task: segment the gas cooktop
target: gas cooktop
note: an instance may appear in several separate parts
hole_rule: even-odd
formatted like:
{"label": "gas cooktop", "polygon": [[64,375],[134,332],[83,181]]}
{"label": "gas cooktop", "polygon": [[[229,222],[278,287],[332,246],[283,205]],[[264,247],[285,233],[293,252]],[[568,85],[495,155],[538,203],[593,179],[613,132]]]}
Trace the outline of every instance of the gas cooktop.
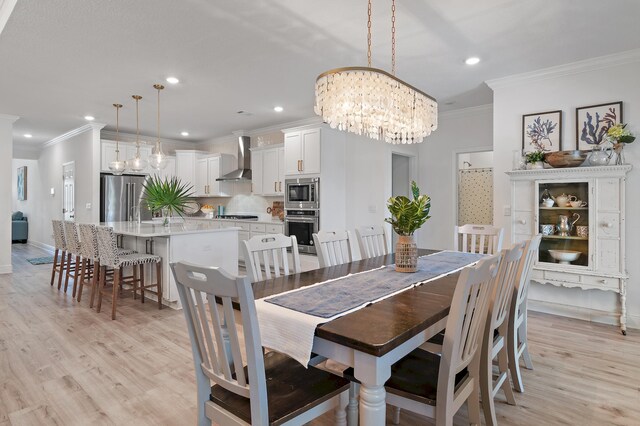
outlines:
{"label": "gas cooktop", "polygon": [[258,220],[258,216],[252,215],[235,215],[231,214],[233,215],[219,215],[218,218],[223,219],[227,219],[246,220]]}

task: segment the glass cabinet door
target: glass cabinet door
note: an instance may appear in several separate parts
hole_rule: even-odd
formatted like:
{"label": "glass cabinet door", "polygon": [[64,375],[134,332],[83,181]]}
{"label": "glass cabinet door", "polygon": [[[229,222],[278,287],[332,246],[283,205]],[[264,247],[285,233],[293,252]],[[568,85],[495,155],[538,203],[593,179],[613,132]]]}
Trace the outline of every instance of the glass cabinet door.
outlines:
{"label": "glass cabinet door", "polygon": [[560,268],[567,267],[576,267],[591,268],[590,219],[590,199],[592,183],[587,180],[584,181],[536,181],[538,231],[543,235],[539,251],[538,263],[555,264]]}

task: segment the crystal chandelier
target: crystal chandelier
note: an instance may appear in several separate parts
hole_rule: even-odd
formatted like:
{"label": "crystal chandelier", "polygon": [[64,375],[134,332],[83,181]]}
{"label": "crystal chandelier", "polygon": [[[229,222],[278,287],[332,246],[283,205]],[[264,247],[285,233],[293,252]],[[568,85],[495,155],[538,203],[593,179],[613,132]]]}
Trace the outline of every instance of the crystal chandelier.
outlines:
{"label": "crystal chandelier", "polygon": [[158,107],[157,114],[157,139],[151,155],[149,158],[149,164],[153,169],[158,170],[164,169],[167,165],[167,157],[163,152],[161,147],[160,136],[160,91],[164,89],[164,86],[160,84],[154,84],[153,88],[154,87],[157,91],[157,103]]}
{"label": "crystal chandelier", "polygon": [[115,161],[110,162],[108,166],[111,172],[115,175],[121,175],[125,172],[126,168],[126,162],[120,160],[119,153],[119,110],[123,106],[120,104],[112,104],[116,109],[116,147],[115,154],[116,152],[116,157]]}
{"label": "crystal chandelier", "polygon": [[321,74],[316,78],[314,111],[324,119],[331,127],[395,144],[419,143],[437,129],[437,101],[432,97],[395,77],[395,0],[392,0],[392,74],[371,67],[371,0],[368,0],[368,26],[367,40],[368,67],[349,67],[333,69]]}
{"label": "crystal chandelier", "polygon": [[127,166],[131,171],[136,172],[141,172],[146,168],[147,164],[147,160],[142,158],[140,154],[139,128],[139,110],[138,106],[139,104],[139,100],[142,99],[142,96],[136,95],[132,95],[132,97],[136,102],[136,153],[133,159],[127,160]]}

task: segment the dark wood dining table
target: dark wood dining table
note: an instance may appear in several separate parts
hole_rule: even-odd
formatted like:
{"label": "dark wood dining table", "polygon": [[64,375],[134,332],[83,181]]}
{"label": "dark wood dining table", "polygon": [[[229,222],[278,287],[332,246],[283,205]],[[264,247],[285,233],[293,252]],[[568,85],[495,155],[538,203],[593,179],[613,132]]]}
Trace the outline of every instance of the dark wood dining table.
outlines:
{"label": "dark wood dining table", "polygon": [[[359,417],[361,425],[384,425],[386,412],[384,384],[391,375],[391,365],[444,329],[459,273],[455,272],[412,288],[320,325],[316,329],[313,346],[313,353],[352,367],[356,378],[360,381]],[[328,268],[322,268],[302,273],[289,275],[254,283],[253,288],[255,300],[295,289],[394,263],[394,254],[388,255],[362,260]],[[440,250],[419,249],[419,255],[433,254]]]}

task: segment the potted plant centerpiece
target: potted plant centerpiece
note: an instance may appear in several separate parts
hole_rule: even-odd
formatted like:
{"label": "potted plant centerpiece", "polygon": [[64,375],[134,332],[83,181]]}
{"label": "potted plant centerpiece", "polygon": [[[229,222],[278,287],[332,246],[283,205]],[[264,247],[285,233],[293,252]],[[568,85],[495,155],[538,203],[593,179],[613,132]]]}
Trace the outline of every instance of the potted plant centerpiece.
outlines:
{"label": "potted plant centerpiece", "polygon": [[157,176],[152,176],[147,179],[144,184],[144,194],[143,198],[152,212],[161,212],[163,219],[163,225],[168,226],[170,222],[170,218],[175,215],[183,216],[185,207],[193,193],[192,191],[193,187],[183,183],[177,177],[165,178],[164,179]]}
{"label": "potted plant centerpiece", "polygon": [[613,143],[613,147],[614,151],[617,155],[616,161],[616,165],[620,165],[624,164],[623,148],[626,144],[631,143],[635,141],[635,137],[630,131],[626,129],[627,125],[622,123],[611,126],[607,131],[607,135],[609,140]]}
{"label": "potted plant centerpiece", "polygon": [[415,181],[411,181],[412,200],[404,196],[390,197],[387,203],[388,210],[391,214],[391,218],[385,218],[386,222],[390,223],[399,237],[396,247],[395,259],[396,263],[396,271],[401,272],[415,272],[417,269],[417,246],[413,234],[417,230],[430,218],[429,214],[430,206],[430,197],[426,195],[421,195],[418,187]]}

